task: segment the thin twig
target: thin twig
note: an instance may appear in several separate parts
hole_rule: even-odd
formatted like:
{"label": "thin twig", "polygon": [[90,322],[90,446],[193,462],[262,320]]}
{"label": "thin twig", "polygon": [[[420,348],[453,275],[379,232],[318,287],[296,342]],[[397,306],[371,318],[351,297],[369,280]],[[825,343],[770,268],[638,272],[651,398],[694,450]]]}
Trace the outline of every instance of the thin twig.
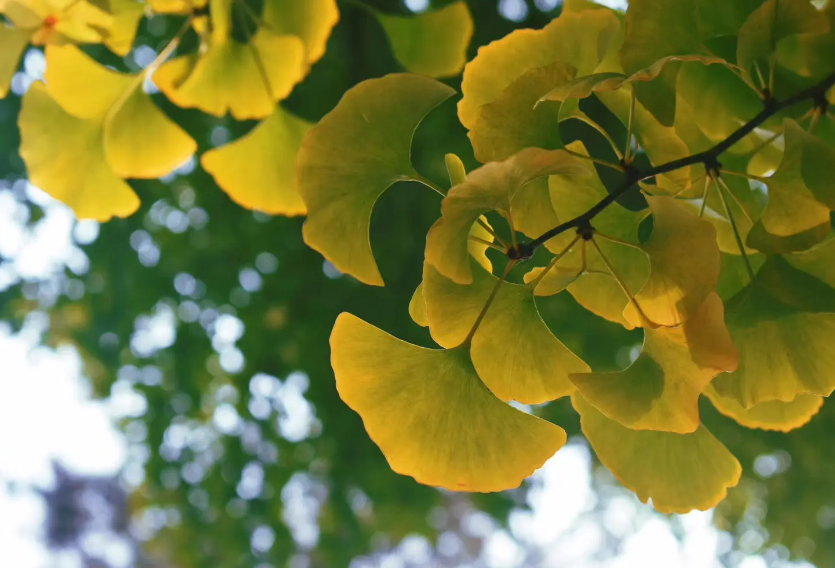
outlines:
{"label": "thin twig", "polygon": [[626,139],[626,146],[624,152],[624,163],[629,166],[632,162],[632,158],[631,154],[632,142],[633,120],[636,100],[635,87],[633,84],[631,91],[631,96]]}
{"label": "thin twig", "polygon": [[723,189],[729,193],[731,193],[726,184],[718,176],[713,179],[717,185],[717,192],[723,205],[724,210],[727,216],[731,226],[741,255],[744,261],[749,276],[752,282],[755,276],[746,252],[745,247],[734,218],[729,207],[726,199],[724,195]]}
{"label": "thin twig", "polygon": [[466,338],[461,345],[467,344],[471,341],[494,299],[505,280],[508,274],[515,264],[516,260],[510,260],[507,265],[501,277],[497,281],[493,289],[484,306],[478,316]]}

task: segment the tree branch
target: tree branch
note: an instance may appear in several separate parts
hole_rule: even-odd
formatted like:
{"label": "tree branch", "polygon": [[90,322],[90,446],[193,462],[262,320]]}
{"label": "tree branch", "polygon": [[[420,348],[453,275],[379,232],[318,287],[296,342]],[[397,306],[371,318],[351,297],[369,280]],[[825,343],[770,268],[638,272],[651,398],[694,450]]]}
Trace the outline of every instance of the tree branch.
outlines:
{"label": "tree branch", "polygon": [[782,101],[778,101],[771,99],[765,102],[765,106],[758,114],[727,137],[708,150],[662,164],[643,171],[634,168],[627,170],[627,179],[613,191],[584,213],[555,227],[528,243],[520,243],[516,249],[507,253],[509,257],[520,260],[531,257],[536,249],[550,239],[572,228],[579,228],[589,224],[593,218],[614,202],[634,185],[642,180],[677,170],[692,165],[703,164],[709,172],[720,168],[719,158],[722,154],[773,116],[784,110],[804,101],[812,100],[816,106],[827,107],[826,93],[835,83],[835,72],[820,82]]}

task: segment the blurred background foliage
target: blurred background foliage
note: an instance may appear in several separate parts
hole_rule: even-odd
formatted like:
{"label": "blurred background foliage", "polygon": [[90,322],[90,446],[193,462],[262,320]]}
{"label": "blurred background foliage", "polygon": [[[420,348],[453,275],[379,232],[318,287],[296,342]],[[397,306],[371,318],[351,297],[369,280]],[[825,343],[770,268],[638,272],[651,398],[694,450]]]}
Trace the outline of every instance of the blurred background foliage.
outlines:
{"label": "blurred background foliage", "polygon": [[[439,213],[439,196],[414,183],[402,183],[384,194],[372,218],[372,240],[386,288],[371,288],[339,273],[301,240],[302,218],[271,217],[239,208],[192,161],[162,180],[130,182],[142,200],[142,209],[128,219],[77,225],[72,235],[83,254],[47,277],[32,277],[15,270],[14,255],[0,243],[0,318],[17,329],[35,313],[49,314],[48,345],[73,344],[81,355],[94,392],[98,397],[130,396],[137,400],[120,423],[130,443],[129,460],[117,480],[85,479],[63,470],[45,497],[49,506],[48,543],[67,548],[92,521],[76,495],[93,487],[111,504],[110,529],[136,541],[136,565],[187,568],[202,566],[346,566],[359,556],[373,566],[389,551],[421,534],[433,545],[422,557],[425,565],[457,565],[478,558],[482,542],[461,520],[481,511],[503,526],[510,511],[526,507],[526,488],[493,495],[458,495],[425,487],[392,472],[355,415],[338,399],[330,367],[328,337],[337,314],[347,310],[407,341],[430,346],[429,334],[410,320],[407,305],[421,275],[424,235]],[[809,425],[788,435],[743,429],[705,405],[702,411],[706,424],[740,460],[745,469],[743,481],[716,510],[715,524],[734,537],[734,548],[748,553],[768,551],[764,558],[776,564],[788,558],[807,558],[821,566],[835,566],[835,445],[831,443],[835,413],[828,403]],[[343,92],[360,81],[399,70],[378,23],[364,11],[346,2],[323,59],[283,105],[303,118],[316,121],[336,105]],[[540,300],[542,314],[555,333],[598,371],[624,367],[641,336],[604,321],[579,308],[567,293]],[[44,201],[26,185],[16,126],[20,98],[12,94],[0,103],[0,203],[34,232],[45,217]],[[417,131],[413,156],[418,171],[445,186],[444,152],[458,153],[470,168],[477,165],[452,99],[430,115]],[[556,1],[469,0],[476,27],[469,53],[519,27],[541,27],[560,11]],[[176,108],[158,94],[153,99],[198,142],[200,152],[240,137],[255,125]],[[134,50],[123,60],[94,45],[86,50],[119,70],[138,69],[136,58],[161,48],[180,25],[181,16],[158,16],[142,22]],[[579,423],[565,399],[533,410],[579,437]],[[25,57],[12,89],[20,96],[43,60],[34,49]],[[598,156],[609,148],[579,124],[568,124],[564,138],[582,138]],[[384,12],[405,14],[425,1],[366,0]],[[438,544],[451,532],[465,545],[445,551]],[[595,477],[602,501],[614,482],[604,475]],[[585,103],[601,122],[613,125],[593,98]],[[458,89],[461,76],[445,82]],[[448,3],[432,0],[432,9]],[[533,564],[537,552],[525,552]]]}

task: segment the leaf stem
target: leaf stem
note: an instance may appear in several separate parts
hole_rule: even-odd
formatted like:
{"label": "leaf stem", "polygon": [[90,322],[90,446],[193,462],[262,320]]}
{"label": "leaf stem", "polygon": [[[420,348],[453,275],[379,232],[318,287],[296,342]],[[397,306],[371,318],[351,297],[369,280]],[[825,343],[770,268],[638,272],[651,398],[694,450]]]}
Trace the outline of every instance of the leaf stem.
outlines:
{"label": "leaf stem", "polygon": [[[528,285],[531,289],[535,289],[538,284],[555,265],[558,261],[562,259],[581,238],[582,236],[578,235],[553,258],[549,264],[538,276],[528,283]],[[585,268],[585,262],[584,262],[580,272]]]}
{"label": "leaf stem", "polygon": [[706,176],[705,185],[702,197],[702,202],[699,213],[699,217],[701,218],[704,216],[704,212],[706,208],[707,202],[710,192],[712,185],[710,176]]}
{"label": "leaf stem", "polygon": [[563,148],[563,151],[575,157],[589,161],[593,162],[593,163],[608,167],[619,171],[623,171],[623,167],[619,164],[596,158],[587,155],[572,151],[566,148]]}
{"label": "leaf stem", "polygon": [[721,167],[719,157],[726,151],[747,136],[773,116],[801,102],[822,97],[835,83],[835,72],[821,81],[781,101],[772,100],[755,116],[732,133],[726,138],[707,150],[655,166],[644,171],[633,169],[628,171],[626,180],[584,213],[573,218],[547,231],[529,243],[523,243],[521,250],[515,252],[518,258],[529,258],[537,248],[552,238],[570,229],[587,224],[597,215],[614,202],[639,181],[670,172],[695,164],[704,164],[708,171],[717,170]]}
{"label": "leaf stem", "polygon": [[595,235],[607,241],[639,250],[643,250],[640,246],[617,238],[606,235],[595,230]]}
{"label": "leaf stem", "polygon": [[415,172],[415,175],[409,178],[408,179],[422,184],[431,189],[440,195],[445,197],[446,192],[439,186],[427,178]]}
{"label": "leaf stem", "polygon": [[730,191],[726,184],[718,176],[713,179],[717,186],[717,190],[725,212],[731,225],[740,253],[744,261],[749,278],[753,281],[755,276],[746,252],[745,247],[738,229],[737,225],[729,207],[726,199],[724,195],[723,190],[730,192]]}
{"label": "leaf stem", "polygon": [[503,253],[505,252],[505,248],[498,245],[492,242],[486,240],[479,237],[473,236],[469,236],[469,240],[483,244],[488,247],[495,249]]}
{"label": "leaf stem", "polygon": [[599,256],[606,266],[610,274],[617,282],[627,297],[629,302],[633,304],[638,312],[643,321],[653,323],[645,314],[634,296],[628,288],[625,283],[617,273],[614,268],[593,237],[591,241]]}
{"label": "leaf stem", "polygon": [[759,181],[757,182],[765,183],[768,179],[768,178],[747,173],[743,172],[738,172],[731,170],[727,170],[720,167],[719,173],[723,175],[730,175],[744,178],[750,180]]}
{"label": "leaf stem", "polygon": [[471,342],[478,328],[486,315],[488,309],[494,300],[506,278],[508,274],[515,264],[516,260],[510,260],[507,265],[501,277],[497,281],[493,289],[484,306],[478,316],[466,338],[461,345],[467,344]]}
{"label": "leaf stem", "polygon": [[636,101],[635,88],[633,84],[631,91],[631,97],[626,139],[626,146],[624,152],[624,161],[626,165],[630,165],[632,162],[632,155],[631,157],[633,122]]}

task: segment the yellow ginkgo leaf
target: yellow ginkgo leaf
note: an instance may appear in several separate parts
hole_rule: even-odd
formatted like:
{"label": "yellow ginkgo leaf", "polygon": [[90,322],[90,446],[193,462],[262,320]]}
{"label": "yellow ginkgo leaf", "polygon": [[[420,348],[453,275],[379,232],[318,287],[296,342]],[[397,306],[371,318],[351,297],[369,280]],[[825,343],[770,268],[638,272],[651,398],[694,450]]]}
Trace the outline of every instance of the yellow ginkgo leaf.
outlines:
{"label": "yellow ginkgo leaf", "polygon": [[[367,80],[347,91],[336,107],[308,132],[303,141],[298,160],[299,191],[308,209],[308,218],[303,228],[304,242],[321,253],[340,270],[368,284],[384,285],[371,249],[369,237],[371,215],[374,204],[383,192],[398,181],[423,180],[411,164],[411,142],[414,131],[426,115],[454,93],[451,88],[427,77],[407,74],[393,74],[377,79]],[[477,216],[471,220],[468,231]]]}
{"label": "yellow ginkgo leaf", "polygon": [[99,43],[105,40],[113,23],[113,17],[109,14],[85,0],[10,0],[4,5],[3,12],[16,27],[30,30],[32,44],[39,45],[73,43]]}
{"label": "yellow ginkgo leaf", "polygon": [[48,94],[70,114],[81,119],[99,121],[103,131],[105,155],[108,163],[116,174],[125,178],[156,178],[168,174],[188,159],[196,151],[196,144],[185,132],[154,105],[150,97],[141,89],[142,75],[121,74],[101,66],[74,46],[48,46],[46,53],[47,69],[45,75]]}
{"label": "yellow ginkgo leaf", "polygon": [[440,9],[409,16],[388,15],[369,8],[382,26],[388,38],[394,55],[407,71],[435,77],[446,77],[458,74],[466,63],[466,51],[473,32],[473,21],[466,3],[460,0],[447,5]]}
{"label": "yellow ginkgo leaf", "polygon": [[787,432],[805,425],[818,413],[824,401],[822,396],[808,394],[800,394],[794,400],[786,402],[780,401],[770,401],[762,402],[746,409],[734,399],[719,395],[712,386],[708,385],[704,393],[713,404],[719,412],[731,418],[745,427]]}
{"label": "yellow ginkgo leaf", "polygon": [[295,0],[266,0],[264,4],[263,22],[273,33],[281,35],[287,34],[299,37],[304,42],[306,64],[311,65],[317,61],[325,54],[326,44],[333,28],[339,20],[339,12],[336,0],[306,0],[302,2]]}
{"label": "yellow ginkgo leaf", "polygon": [[805,393],[827,396],[835,390],[835,358],[830,339],[835,331],[835,290],[820,280],[793,267],[782,256],[770,256],[757,273],[754,281],[728,302],[726,322],[733,341],[741,355],[739,368],[735,372],[721,375],[712,381],[716,392],[722,396],[733,399],[745,408],[750,408],[760,403],[775,400],[788,402]]}
{"label": "yellow ginkgo leaf", "polygon": [[214,177],[216,182],[235,202],[244,207],[268,213],[291,216],[306,214],[306,208],[298,192],[296,178],[296,158],[303,137],[312,125],[277,106],[274,113],[244,137],[220,148],[208,151],[201,158],[202,167]]}
{"label": "yellow ginkgo leaf", "polygon": [[564,13],[540,30],[523,29],[517,30],[498,40],[479,48],[477,56],[465,66],[461,88],[463,96],[458,106],[459,120],[468,129],[472,129],[476,124],[480,107],[497,100],[511,83],[531,69],[544,67],[556,62],[562,62],[575,68],[578,77],[593,72],[608,51],[610,43],[617,38],[621,25],[616,16],[610,10],[587,10],[578,12]]}
{"label": "yellow ginkgo leaf", "polygon": [[723,305],[718,295],[712,293],[684,325],[673,328],[646,328],[642,352],[632,365],[623,371],[604,373],[572,374],[570,378],[586,400],[609,418],[633,430],[651,430],[687,434],[695,431],[700,425],[698,401],[703,390],[718,373],[737,369],[739,357],[725,326]]}
{"label": "yellow ginkgo leaf", "polygon": [[[680,205],[673,198],[656,196],[646,198],[653,214],[653,231],[648,241],[641,246],[650,258],[650,276],[643,288],[635,296],[637,301],[645,316],[653,323],[665,326],[675,326],[684,322],[699,309],[718,281],[720,265],[720,254],[716,240],[716,232],[712,224]],[[634,303],[629,303],[623,315],[636,326],[643,324]]]}
{"label": "yellow ginkgo leaf", "polygon": [[542,93],[574,76],[575,69],[566,63],[556,62],[544,67],[529,70],[511,83],[496,100],[480,107],[476,120],[469,133],[476,158],[483,163],[504,160],[526,147],[537,147],[547,149],[557,149],[563,146],[558,127],[560,104],[554,103],[536,104]]}
{"label": "yellow ginkgo leaf", "polygon": [[426,304],[423,295],[423,289],[424,285],[422,280],[413,294],[409,304],[409,314],[413,321],[422,327],[428,327],[429,325],[428,317],[426,311]]}
{"label": "yellow ginkgo leaf", "polygon": [[[513,218],[515,229],[532,238],[536,238],[559,224],[559,220],[552,204],[548,177],[541,177],[528,183],[515,193],[511,199],[510,208]],[[552,239],[544,243],[546,247],[554,252],[559,252],[564,244],[561,239]]]}
{"label": "yellow ginkgo leaf", "polygon": [[126,56],[132,48],[140,20],[145,16],[145,3],[135,0],[104,0],[108,6],[108,11],[113,15],[113,21],[104,40],[104,44],[117,55]]}
{"label": "yellow ginkgo leaf", "polygon": [[631,430],[606,417],[583,399],[578,392],[572,396],[572,404],[580,415],[582,430],[599,459],[623,485],[634,492],[642,502],[647,503],[650,498],[655,509],[662,513],[685,513],[695,509],[708,510],[724,498],[728,489],[739,482],[742,470],[738,460],[703,425],[691,434]]}
{"label": "yellow ginkgo leaf", "polygon": [[432,227],[427,235],[426,261],[434,266],[443,275],[465,285],[472,281],[467,252],[467,242],[471,226],[481,215],[496,210],[508,218],[512,217],[511,204],[514,195],[525,185],[538,178],[557,173],[567,176],[578,175],[587,175],[587,171],[579,166],[578,160],[563,150],[548,151],[536,148],[526,148],[505,161],[489,163],[469,173],[466,182],[452,188],[442,202],[442,217]]}
{"label": "yellow ginkgo leaf", "polygon": [[826,238],[831,229],[830,216],[830,207],[821,202],[806,182],[807,177],[822,199],[835,206],[831,186],[831,173],[820,174],[819,167],[832,168],[826,154],[820,155],[815,153],[814,138],[801,129],[796,122],[788,119],[784,122],[785,152],[779,167],[775,173],[763,181],[768,186],[768,201],[760,219],[752,228],[747,239],[747,245],[767,253],[783,253],[807,249]]}
{"label": "yellow ginkgo leaf", "polygon": [[21,135],[20,154],[26,166],[31,183],[71,207],[78,218],[106,221],[114,216],[125,217],[136,211],[140,203],[138,198],[129,186],[113,172],[105,158],[104,139],[100,120],[81,119],[71,116],[50,98],[42,84],[34,83],[24,97],[18,123]]}
{"label": "yellow ginkgo leaf", "polygon": [[209,114],[222,117],[227,111],[237,120],[265,118],[272,113],[276,102],[285,98],[304,76],[307,68],[304,44],[300,38],[292,35],[279,35],[261,26],[246,44],[233,40],[231,16],[233,0],[209,0],[211,24],[205,49],[199,56],[189,55],[172,60],[161,67],[153,76],[155,84],[176,105],[188,108],[197,108]]}
{"label": "yellow ginkgo leaf", "polygon": [[0,98],[4,98],[8,94],[10,83],[18,67],[21,56],[29,42],[31,32],[11,27],[0,25]]}
{"label": "yellow ginkgo leaf", "polygon": [[480,381],[471,363],[466,349],[436,350],[422,348],[399,340],[346,312],[338,317],[331,336],[331,361],[339,394],[343,401],[360,415],[371,439],[378,445],[394,471],[414,478],[421,483],[457,491],[489,492],[515,488],[558,450],[566,441],[566,433],[555,425],[517,410],[496,398]]}
{"label": "yellow ginkgo leaf", "polygon": [[[538,312],[532,287],[504,282],[501,286],[472,339],[471,352],[473,364],[480,378],[494,394],[503,400],[514,400],[529,404],[538,404],[570,394],[574,389],[568,377],[570,373],[589,371],[588,366],[568,349],[552,334]],[[474,264],[474,282],[469,285],[458,284],[444,277],[428,263],[424,265],[424,283],[423,294],[426,304],[426,312],[432,338],[443,347],[451,348],[463,344],[497,283],[497,278]]]}
{"label": "yellow ginkgo leaf", "polygon": [[206,7],[208,0],[145,0],[154,12],[158,14],[188,14]]}

